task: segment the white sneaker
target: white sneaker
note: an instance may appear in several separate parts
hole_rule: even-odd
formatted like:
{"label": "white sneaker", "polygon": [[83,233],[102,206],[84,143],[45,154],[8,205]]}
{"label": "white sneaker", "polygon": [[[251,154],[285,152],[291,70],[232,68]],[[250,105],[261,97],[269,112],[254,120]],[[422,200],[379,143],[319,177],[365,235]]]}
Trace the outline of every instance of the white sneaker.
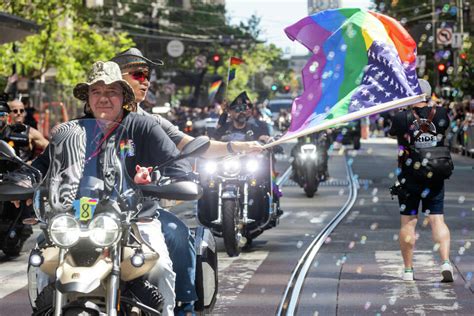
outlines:
{"label": "white sneaker", "polygon": [[443,278],[441,282],[453,282],[453,268],[450,262],[444,262],[441,266],[441,273]]}
{"label": "white sneaker", "polygon": [[414,274],[413,270],[404,270],[402,277],[403,281],[414,281]]}

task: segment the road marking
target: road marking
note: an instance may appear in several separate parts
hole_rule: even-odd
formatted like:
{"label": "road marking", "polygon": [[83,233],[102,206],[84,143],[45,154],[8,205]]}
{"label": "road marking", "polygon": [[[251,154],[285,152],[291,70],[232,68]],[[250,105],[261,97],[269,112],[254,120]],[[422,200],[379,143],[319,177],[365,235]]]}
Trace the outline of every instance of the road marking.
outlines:
{"label": "road marking", "polygon": [[27,261],[25,257],[26,256],[22,256],[11,260],[13,261],[4,262],[0,264],[0,284],[3,284],[0,288],[0,299],[1,299],[14,292],[22,288],[27,285]]}
{"label": "road marking", "polygon": [[319,216],[311,218],[310,221],[310,223],[315,223],[320,224],[318,223],[323,223],[329,215],[330,214],[332,213],[325,211],[324,212],[319,215]]}
{"label": "road marking", "polygon": [[345,222],[347,224],[349,224],[353,222],[357,217],[360,213],[360,211],[354,211],[350,213]]}
{"label": "road marking", "polygon": [[219,291],[216,305],[213,311],[213,315],[226,315],[230,313],[229,306],[235,300],[242,291],[253,276],[259,267],[268,256],[269,252],[264,250],[247,253],[241,253],[240,256],[230,258],[225,255],[219,256],[219,270],[218,274],[219,282]]}
{"label": "road marking", "polygon": [[403,262],[400,251],[376,251],[375,257],[383,276],[382,282],[387,284],[382,288],[388,298],[390,306],[396,304],[396,300],[419,300],[423,301],[423,297],[428,295],[437,300],[440,304],[423,304],[411,305],[404,308],[406,315],[419,314],[428,315],[434,312],[450,312],[462,310],[462,306],[458,305],[456,293],[451,285],[439,283],[441,276],[438,263],[437,264],[432,251],[414,251],[414,270],[415,282],[409,282],[403,281],[401,277],[403,266]]}

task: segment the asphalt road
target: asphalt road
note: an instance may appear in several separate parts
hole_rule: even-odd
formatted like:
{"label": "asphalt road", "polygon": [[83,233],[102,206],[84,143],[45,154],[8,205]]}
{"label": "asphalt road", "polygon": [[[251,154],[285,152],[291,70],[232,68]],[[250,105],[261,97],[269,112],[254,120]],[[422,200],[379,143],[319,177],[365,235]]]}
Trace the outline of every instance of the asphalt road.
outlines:
{"label": "asphalt road", "polygon": [[[415,255],[415,276],[418,280],[412,284],[406,284],[400,281],[399,273],[402,265],[397,242],[399,219],[396,201],[391,201],[387,188],[392,184],[396,150],[396,144],[377,141],[363,144],[359,152],[348,151],[354,171],[359,177],[360,188],[355,206],[326,242],[314,262],[304,285],[297,315],[374,315],[387,313],[394,314],[439,314],[468,315],[474,304],[471,282],[473,270],[473,253],[470,244],[473,240],[474,198],[472,192],[473,160],[463,157],[455,157],[456,168],[453,176],[446,186],[446,220],[451,229],[452,237],[452,259],[456,264],[456,279],[454,284],[439,284],[437,256],[433,249],[429,228],[422,225],[423,215],[420,221],[420,236]],[[229,258],[223,248],[222,241],[218,239],[219,257],[219,294],[213,315],[275,315],[290,275],[298,260],[313,239],[344,204],[348,196],[343,150],[333,150],[329,166],[332,179],[321,186],[314,198],[307,198],[302,189],[289,183],[283,187],[282,207],[285,212],[276,228],[266,231],[255,240],[251,249],[234,258]],[[26,255],[13,259],[8,259],[0,256],[0,315],[28,315],[30,311],[27,301],[26,280]],[[185,203],[174,210],[191,225],[195,225],[193,203]],[[288,157],[281,156],[276,168],[282,173],[289,166]],[[289,154],[291,145],[286,145],[285,152]]]}

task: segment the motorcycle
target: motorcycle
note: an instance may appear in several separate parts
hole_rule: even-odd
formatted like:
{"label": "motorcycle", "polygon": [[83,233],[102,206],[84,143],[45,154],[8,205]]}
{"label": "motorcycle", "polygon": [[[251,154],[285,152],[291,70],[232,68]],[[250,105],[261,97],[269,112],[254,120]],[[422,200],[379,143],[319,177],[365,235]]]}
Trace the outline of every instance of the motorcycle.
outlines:
{"label": "motorcycle", "polygon": [[293,160],[292,165],[293,170],[292,179],[299,184],[299,186],[303,188],[307,197],[313,197],[317,191],[320,183],[325,177],[325,171],[323,160],[324,159],[323,155],[327,155],[326,149],[327,135],[324,133],[319,136],[313,137],[311,135],[303,137],[303,141],[297,144],[292,151]]}
{"label": "motorcycle", "polygon": [[200,223],[211,230],[214,235],[223,238],[225,249],[230,258],[239,255],[243,247],[250,247],[252,240],[258,236],[264,231],[278,225],[280,213],[278,198],[275,194],[272,182],[272,163],[271,153],[254,156],[234,156],[215,161],[207,161],[203,164],[197,163],[200,170],[200,182],[203,187],[203,196],[197,203],[197,217]]}
{"label": "motorcycle", "polygon": [[[150,271],[161,255],[153,246],[152,237],[141,230],[142,225],[151,225],[155,219],[157,201],[151,198],[189,200],[199,199],[203,192],[198,184],[192,181],[177,181],[161,176],[155,171],[152,184],[138,185],[127,175],[124,158],[134,150],[127,139],[125,128],[116,123],[88,119],[63,123],[54,129],[50,143],[50,167],[44,181],[36,168],[25,166],[35,179],[33,188],[20,187],[17,183],[1,185],[0,200],[11,200],[32,198],[36,217],[26,220],[31,224],[39,223],[45,237],[31,252],[29,259],[28,284],[30,297],[35,315],[161,315],[162,298],[158,288],[145,280],[144,275]],[[178,157],[165,163],[160,168],[174,161],[205,151],[210,140],[200,138],[187,145]],[[214,262],[208,262],[204,272],[198,269],[201,285],[217,281]],[[217,290],[215,285],[213,293],[198,291],[204,309],[213,307]],[[15,162],[19,159],[6,143],[0,142],[0,155]],[[45,281],[37,278],[36,268],[47,276],[46,285],[36,298],[38,283]],[[103,124],[113,124],[113,132],[105,137],[97,132]],[[200,262],[204,265],[208,251],[205,240],[197,246],[202,248]]]}
{"label": "motorcycle", "polygon": [[[0,202],[0,248],[5,255],[14,257],[19,255],[25,242],[32,234],[32,230],[30,225],[26,225],[22,223],[22,219],[30,217],[32,212],[31,208],[23,203],[17,209],[10,201]],[[28,127],[22,124],[15,124],[7,127],[6,131],[2,138],[7,141],[18,146],[28,146],[29,142],[28,133]],[[9,181],[9,176],[12,171],[20,168],[22,164],[2,159],[0,162],[0,185]],[[23,161],[32,157],[22,156],[20,151],[20,155]]]}

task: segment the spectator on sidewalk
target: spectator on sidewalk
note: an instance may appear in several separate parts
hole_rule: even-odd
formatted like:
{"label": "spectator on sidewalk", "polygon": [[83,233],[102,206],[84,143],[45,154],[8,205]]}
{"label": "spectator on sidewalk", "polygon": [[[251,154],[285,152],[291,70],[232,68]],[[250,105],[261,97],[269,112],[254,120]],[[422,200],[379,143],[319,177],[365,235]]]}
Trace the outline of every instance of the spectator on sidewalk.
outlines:
{"label": "spectator on sidewalk", "polygon": [[[415,163],[413,153],[420,149],[444,147],[445,133],[449,126],[449,120],[446,108],[430,104],[428,97],[426,101],[415,104],[409,109],[399,112],[394,116],[391,128],[389,132],[390,136],[396,136],[399,147],[399,172],[398,179],[401,184],[398,194],[401,218],[401,225],[399,238],[400,246],[405,268],[403,275],[403,281],[414,281],[413,264],[413,255],[416,238],[416,227],[420,202],[422,206],[422,211],[427,215],[431,227],[433,240],[439,247],[439,252],[442,263],[441,268],[442,282],[453,282],[453,269],[449,259],[450,245],[450,232],[444,220],[444,179],[432,176],[419,179],[416,171],[423,166],[419,163]],[[431,87],[427,81],[419,79],[422,90],[427,96],[431,95]]]}

